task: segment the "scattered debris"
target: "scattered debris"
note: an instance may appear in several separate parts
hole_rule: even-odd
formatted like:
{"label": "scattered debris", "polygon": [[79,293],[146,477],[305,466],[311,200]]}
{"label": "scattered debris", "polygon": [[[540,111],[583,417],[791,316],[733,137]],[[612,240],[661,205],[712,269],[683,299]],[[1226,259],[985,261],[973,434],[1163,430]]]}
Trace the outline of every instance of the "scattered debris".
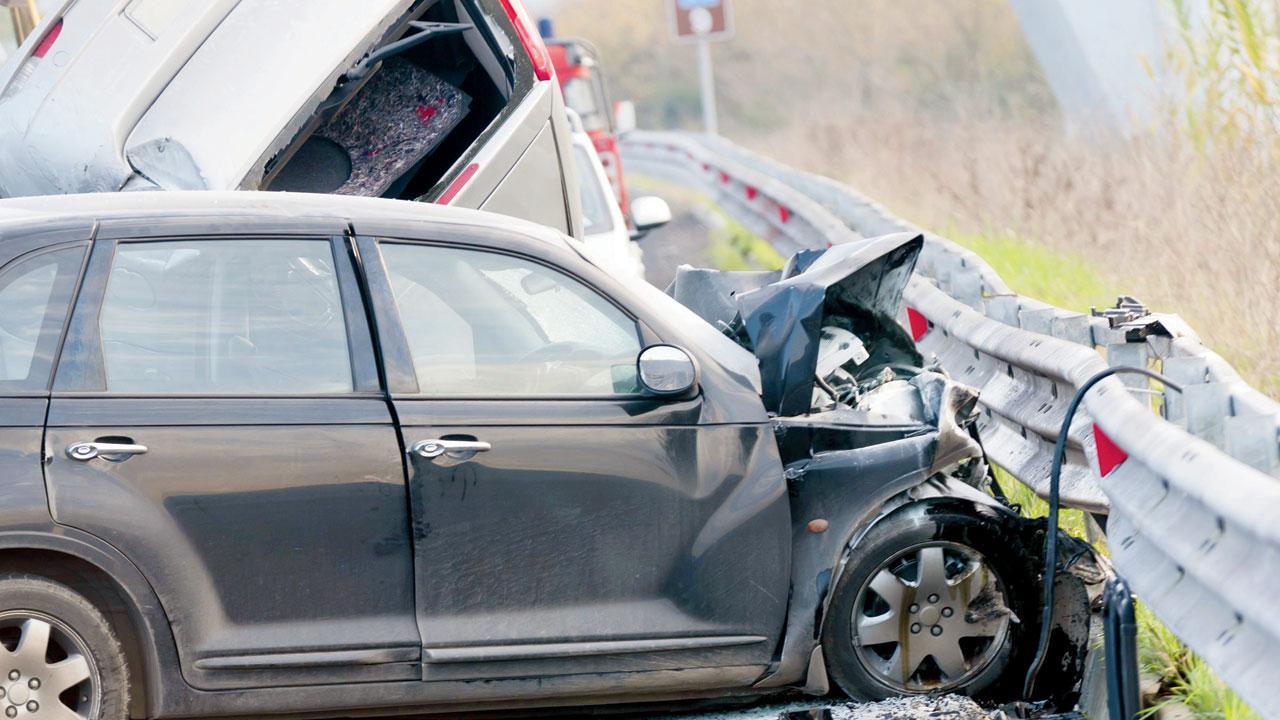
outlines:
{"label": "scattered debris", "polygon": [[1142,301],[1132,296],[1123,295],[1118,297],[1115,306],[1110,308],[1099,309],[1095,307],[1091,309],[1091,316],[1107,319],[1111,327],[1115,328],[1127,323],[1131,323],[1149,315],[1150,311]]}
{"label": "scattered debris", "polygon": [[1014,716],[1003,714],[994,715],[967,696],[950,694],[893,698],[878,702],[857,703],[849,701],[797,701],[783,704],[773,703],[741,709],[684,714],[644,715],[644,720],[801,720],[997,720],[1008,720]]}
{"label": "scattered debris", "polygon": [[945,695],[934,697],[901,697],[874,703],[854,704],[833,707],[828,716],[833,720],[913,720],[917,718],[927,718],[931,720],[985,720],[991,716],[970,698],[958,695]]}

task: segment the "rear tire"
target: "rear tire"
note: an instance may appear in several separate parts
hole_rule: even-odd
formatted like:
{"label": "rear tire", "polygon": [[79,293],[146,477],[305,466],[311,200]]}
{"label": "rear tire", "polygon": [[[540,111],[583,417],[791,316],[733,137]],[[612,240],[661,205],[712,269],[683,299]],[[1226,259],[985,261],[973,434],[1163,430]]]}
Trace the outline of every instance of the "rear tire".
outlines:
{"label": "rear tire", "polygon": [[13,573],[0,575],[0,689],[5,691],[0,699],[0,720],[10,717],[80,717],[89,720],[127,720],[131,694],[130,674],[122,646],[103,614],[80,594],[63,585],[35,575]]}
{"label": "rear tire", "polygon": [[822,644],[829,673],[838,686],[855,699],[878,700],[893,696],[945,692],[978,695],[993,692],[1013,679],[1036,629],[1039,583],[1035,551],[1025,548],[1020,534],[1010,529],[994,511],[963,504],[909,506],[878,522],[857,545],[835,589],[823,623]]}

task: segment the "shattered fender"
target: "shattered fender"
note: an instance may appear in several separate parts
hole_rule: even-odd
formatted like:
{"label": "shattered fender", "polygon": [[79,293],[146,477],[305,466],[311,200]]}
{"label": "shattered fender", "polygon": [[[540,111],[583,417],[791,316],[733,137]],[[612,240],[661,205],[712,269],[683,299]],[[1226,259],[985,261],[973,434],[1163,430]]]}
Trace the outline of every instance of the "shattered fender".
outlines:
{"label": "shattered fender", "polygon": [[[812,459],[789,465],[792,518],[792,592],[781,659],[775,670],[756,685],[761,688],[778,687],[796,683],[804,677],[820,631],[820,610],[835,580],[836,571],[848,545],[880,512],[887,501],[926,480],[938,438],[933,434],[923,434],[856,449],[817,453]],[[814,533],[809,524],[818,520],[825,521],[825,530]]]}

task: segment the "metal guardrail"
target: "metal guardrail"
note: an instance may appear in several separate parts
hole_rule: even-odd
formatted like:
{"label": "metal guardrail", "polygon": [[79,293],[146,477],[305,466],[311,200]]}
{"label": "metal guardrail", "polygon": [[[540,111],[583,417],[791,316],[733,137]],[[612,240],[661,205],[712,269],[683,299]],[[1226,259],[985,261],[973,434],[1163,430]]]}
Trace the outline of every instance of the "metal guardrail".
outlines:
{"label": "metal guardrail", "polygon": [[[1055,439],[1074,390],[1109,364],[1155,368],[1185,386],[1182,395],[1153,386],[1144,378],[1103,380],[1088,396],[1071,429],[1061,483],[1063,504],[1107,515],[1107,540],[1114,563],[1146,605],[1264,717],[1280,717],[1280,504],[1280,405],[1245,384],[1231,366],[1211,351],[1175,316],[1150,316],[1126,327],[1014,294],[982,258],[939,236],[923,232],[928,242],[908,292],[903,324],[914,331],[923,355],[936,357],[951,375],[981,390],[980,435],[992,460],[1044,496]],[[718,138],[683,133],[635,133],[623,143],[629,169],[704,190],[737,220],[785,252],[917,229],[851,189],[829,179],[791,169]]]}

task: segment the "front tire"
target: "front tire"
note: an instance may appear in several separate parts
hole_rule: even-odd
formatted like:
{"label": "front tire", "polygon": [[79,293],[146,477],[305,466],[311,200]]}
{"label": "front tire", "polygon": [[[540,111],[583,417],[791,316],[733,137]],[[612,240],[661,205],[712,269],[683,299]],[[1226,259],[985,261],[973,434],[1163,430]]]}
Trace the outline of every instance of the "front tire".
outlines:
{"label": "front tire", "polygon": [[835,589],[824,620],[822,644],[829,673],[838,686],[855,699],[878,700],[893,696],[945,692],[979,695],[999,687],[1016,664],[1034,630],[1038,578],[1033,553],[1022,546],[1022,538],[992,511],[957,504],[909,506],[880,521],[857,546]]}
{"label": "front tire", "polygon": [[130,677],[122,645],[102,613],[79,593],[51,580],[28,574],[8,574],[0,576],[0,719],[21,717],[36,720],[127,720],[130,699]]}

